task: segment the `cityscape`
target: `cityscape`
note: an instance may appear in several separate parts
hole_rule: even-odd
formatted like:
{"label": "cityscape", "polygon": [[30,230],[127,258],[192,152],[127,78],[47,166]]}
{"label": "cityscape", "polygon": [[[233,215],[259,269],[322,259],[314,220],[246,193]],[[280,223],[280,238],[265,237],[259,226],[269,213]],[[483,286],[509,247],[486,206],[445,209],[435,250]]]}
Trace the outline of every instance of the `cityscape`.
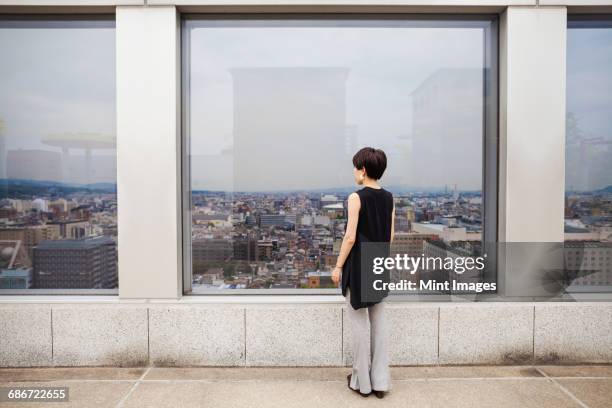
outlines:
{"label": "cityscape", "polygon": [[5,179],[0,186],[2,193],[0,201],[0,289],[116,289],[118,284],[117,257],[117,210],[116,189],[98,185],[83,187],[54,182],[39,182],[28,180]]}
{"label": "cityscape", "polygon": [[[334,288],[331,277],[346,225],[346,199],[350,190],[339,189],[334,192],[214,192],[198,191],[192,193],[191,233],[192,293],[204,293],[214,290],[250,289],[319,289]],[[3,181],[3,195],[0,201],[0,289],[117,289],[117,213],[116,192],[109,190],[12,180]],[[411,256],[476,256],[482,252],[482,198],[479,192],[464,192],[448,188],[440,191],[418,192],[395,191],[396,212],[394,241],[391,248],[392,254],[407,254]],[[611,187],[594,192],[566,194],[565,247],[565,269],[572,287],[606,288],[612,285],[612,194]],[[465,274],[460,279],[477,282],[484,277]],[[417,275],[392,276],[393,280],[422,278]]]}
{"label": "cityscape", "polygon": [[[487,104],[484,95],[483,27],[377,29],[313,27],[301,29],[270,27],[255,32],[229,27],[221,29],[189,22],[187,32],[192,44],[188,62],[192,73],[187,131],[189,186],[183,197],[190,200],[190,235],[184,249],[190,257],[191,293],[241,289],[333,289],[330,275],[337,258],[347,219],[346,202],[351,181],[350,159],[359,146],[372,145],[388,151],[389,163],[382,185],[394,193],[396,209],[395,230],[392,252],[417,256],[479,256],[483,250],[483,113]],[[108,27],[86,32],[101,46],[88,50],[88,69],[97,72],[95,82],[82,72],[66,70],[77,51],[49,59],[46,48],[36,48],[39,61],[56,61],[62,81],[49,81],[51,89],[30,89],[40,72],[13,47],[6,46],[24,33],[4,28],[8,71],[29,73],[18,80],[3,82],[8,91],[0,95],[0,289],[118,289],[117,209],[114,65],[99,50],[112,54],[115,34]],[[598,64],[573,64],[582,58],[571,58],[568,70],[568,109],[566,135],[564,279],[569,287],[612,291],[612,146],[606,109],[585,105],[580,73]],[[50,29],[26,31],[29,47],[37,47],[50,31],[67,41],[68,32]],[[580,52],[592,33],[570,31],[570,52]],[[295,43],[310,51],[313,38],[320,47],[309,55],[295,54]],[[74,106],[62,105],[57,97],[74,91]],[[461,279],[480,283],[484,276],[465,274]],[[462,52],[451,53],[446,49],[451,38]],[[608,78],[606,65],[591,77]],[[431,61],[415,64],[421,55],[434,55]],[[439,45],[422,49],[422,38]],[[420,279],[396,274],[393,279]],[[77,78],[83,86],[67,87]],[[381,54],[373,60],[365,50]],[[399,42],[408,51],[397,54]],[[270,47],[276,50],[273,56],[263,52]],[[240,48],[249,40],[250,52]],[[57,110],[47,114],[48,106],[58,106]],[[351,47],[357,37],[362,47]],[[76,107],[91,108],[74,114]],[[91,102],[102,96],[100,106]],[[94,82],[98,88],[83,87]]]}
{"label": "cityscape", "polygon": [[[346,200],[349,192],[339,191],[335,193],[306,192],[248,193],[194,192],[192,196],[192,237],[191,254],[194,292],[210,289],[295,289],[332,288],[331,271],[335,265],[347,221]],[[391,248],[392,252],[417,256],[437,253],[440,249],[447,253],[462,256],[477,254],[481,249],[482,220],[481,211],[482,199],[479,192],[462,193],[447,189],[439,192],[420,192],[396,194],[395,238]]]}

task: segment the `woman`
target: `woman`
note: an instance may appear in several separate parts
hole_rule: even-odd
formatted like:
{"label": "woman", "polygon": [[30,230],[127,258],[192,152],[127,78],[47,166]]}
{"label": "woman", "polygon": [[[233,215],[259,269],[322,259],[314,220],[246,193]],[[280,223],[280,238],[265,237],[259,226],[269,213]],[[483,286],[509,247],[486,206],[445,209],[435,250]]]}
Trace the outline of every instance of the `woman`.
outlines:
{"label": "woman", "polygon": [[[362,261],[361,255],[365,242],[391,243],[394,233],[395,208],[392,194],[378,185],[377,181],[382,177],[387,165],[386,155],[382,150],[367,147],[358,151],[353,158],[355,182],[364,187],[348,196],[348,219],[345,233],[336,265],[332,273],[332,280],[337,285],[342,275],[342,294],[347,298],[347,313],[352,326],[354,358],[352,372],[347,378],[349,388],[365,397],[372,393],[379,398],[384,398],[385,392],[391,390],[391,385],[386,338],[387,331],[384,314],[384,304],[382,297],[378,299],[362,299],[365,290],[366,274],[372,273],[371,265],[361,265]],[[368,319],[370,324],[371,344],[368,348]]]}

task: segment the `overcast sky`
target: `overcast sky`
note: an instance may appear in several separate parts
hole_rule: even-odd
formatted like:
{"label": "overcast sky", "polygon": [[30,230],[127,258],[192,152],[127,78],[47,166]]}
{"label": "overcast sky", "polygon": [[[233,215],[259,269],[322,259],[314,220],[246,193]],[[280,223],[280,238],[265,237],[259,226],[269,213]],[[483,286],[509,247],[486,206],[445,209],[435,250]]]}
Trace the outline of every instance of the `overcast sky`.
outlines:
{"label": "overcast sky", "polygon": [[[18,149],[39,149],[60,154],[62,149],[44,144],[42,140],[53,134],[70,133],[76,134],[89,133],[100,133],[106,135],[112,140],[116,135],[115,70],[115,33],[113,28],[8,28],[0,26],[0,53],[2,60],[0,67],[0,118],[4,123],[3,135],[7,152]],[[115,182],[116,153],[114,149],[92,150],[92,161],[93,167],[89,179],[83,173],[82,159],[77,158],[66,164],[63,179],[53,181],[78,182]],[[70,151],[71,156],[84,156],[83,149]],[[45,177],[44,168],[35,175]],[[95,23],[99,26],[109,23]]]}
{"label": "overcast sky", "polygon": [[[385,149],[389,157],[389,169],[383,181],[408,187],[450,186],[457,184],[459,189],[480,189],[482,168],[482,110],[483,28],[331,27],[198,27],[190,31],[190,125],[192,160],[192,184],[194,189],[235,189],[242,190],[318,188],[348,186],[352,184],[352,155],[358,147],[369,145]],[[424,83],[425,109],[415,115],[412,93]],[[346,76],[336,77],[334,86],[327,86],[321,73],[323,69],[345,69]],[[263,68],[255,74],[237,84],[231,70],[236,69]],[[308,131],[316,139],[328,140],[313,153]],[[256,164],[240,154],[244,147],[237,144],[248,145]],[[246,136],[259,140],[255,146],[244,141]],[[278,143],[282,133],[292,143]],[[281,125],[282,118],[292,118],[292,122]],[[328,117],[330,112],[335,112],[335,118]]]}
{"label": "overcast sky", "polygon": [[593,190],[612,185],[612,144],[607,144],[591,139],[602,138],[604,142],[612,142],[612,28],[601,29],[591,29],[582,28],[568,30],[567,77],[567,111],[573,114],[577,121],[577,130],[583,138],[592,140],[581,148],[579,143],[566,148],[567,167],[566,176],[566,189],[585,190]]}
{"label": "overcast sky", "polygon": [[[382,181],[407,187],[454,186],[464,190],[481,188],[482,84],[478,79],[483,67],[483,29],[476,27],[421,27],[198,27],[190,29],[190,72],[192,177],[193,189],[221,189],[268,190],[351,186],[351,156],[358,147],[372,145],[387,150],[390,168]],[[0,117],[4,122],[5,149],[40,149],[60,153],[60,149],[40,143],[44,138],[57,133],[100,133],[115,136],[115,41],[114,28],[88,28],[0,28],[0,90]],[[571,29],[568,34],[568,110],[576,115],[580,129],[585,136],[612,139],[612,30]],[[101,150],[92,152],[95,165],[100,167],[91,181],[114,181],[115,150]],[[612,168],[600,166],[588,174],[589,185],[603,186],[612,183]],[[79,181],[81,176],[77,170],[65,175],[64,181]],[[72,151],[71,155],[82,155],[82,151]],[[611,148],[598,144],[597,149]]]}

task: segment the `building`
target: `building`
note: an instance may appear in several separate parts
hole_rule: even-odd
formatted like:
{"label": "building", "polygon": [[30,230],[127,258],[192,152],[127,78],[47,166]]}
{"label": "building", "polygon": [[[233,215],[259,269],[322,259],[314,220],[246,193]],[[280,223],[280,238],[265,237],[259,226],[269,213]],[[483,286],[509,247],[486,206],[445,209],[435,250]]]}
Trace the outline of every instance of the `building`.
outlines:
{"label": "building", "polygon": [[261,228],[278,227],[283,227],[287,226],[288,222],[287,223],[286,215],[282,214],[261,214],[258,216],[259,220],[259,225]]}
{"label": "building", "polygon": [[564,255],[566,276],[569,284],[573,287],[597,287],[604,288],[612,286],[612,242],[590,241],[565,241],[563,248]]}
{"label": "building", "polygon": [[33,271],[31,267],[23,267],[19,268],[9,269],[0,268],[0,289],[29,289],[33,287]]}
{"label": "building", "polygon": [[[282,169],[284,182],[277,185],[278,190],[293,190],[295,179],[308,183],[304,187],[317,188],[328,179],[328,174],[338,174],[342,167],[336,156],[336,152],[343,152],[345,145],[344,134],[346,130],[346,84],[350,70],[344,67],[326,66],[297,66],[229,67],[232,80],[232,85],[233,171],[233,189],[240,191],[266,190],[270,187],[264,183],[269,178],[269,170],[261,163],[274,163],[276,168]],[[310,156],[300,154],[296,149],[295,139],[308,141],[308,146],[317,151],[317,165],[313,166]],[[302,171],[307,168],[311,169],[311,176],[304,179]],[[278,109],[282,106],[283,113],[279,114]]]}
{"label": "building", "polygon": [[6,162],[8,178],[19,179],[42,180],[61,180],[63,177],[63,170],[60,152],[53,152],[36,149],[20,149],[18,150],[8,150],[6,154]]}
{"label": "building", "polygon": [[333,287],[333,282],[331,279],[331,271],[311,271],[306,273],[306,277],[308,281],[308,288],[316,288]]}
{"label": "building", "polygon": [[33,272],[30,263],[30,259],[27,255],[22,240],[0,240],[0,289],[28,289],[32,288],[33,282]]}
{"label": "building", "polygon": [[[412,155],[408,161],[411,167],[410,174],[418,175],[434,163],[439,170],[430,172],[427,182],[436,185],[443,185],[450,180],[453,184],[458,183],[465,188],[474,188],[479,185],[473,181],[480,180],[482,147],[482,123],[480,109],[483,91],[482,70],[473,68],[441,68],[422,81],[412,93],[413,103],[413,124],[412,133],[413,152],[419,152]],[[425,179],[415,177],[411,184],[418,186],[424,186]]]}
{"label": "building", "polygon": [[248,261],[255,261],[257,258],[257,239],[250,236],[246,237],[242,236],[240,237],[233,238],[233,256],[235,260]]}
{"label": "building", "polygon": [[446,242],[461,241],[481,241],[482,237],[481,232],[475,232],[467,231],[465,227],[455,227],[434,223],[413,223],[412,226],[413,231],[423,234],[433,234],[438,236],[442,240]]}
{"label": "building", "polygon": [[268,261],[272,259],[273,242],[264,240],[259,240],[257,243],[257,257],[256,255],[257,260],[262,261]]}
{"label": "building", "polygon": [[[394,257],[397,255],[403,256],[405,254],[410,257],[421,257],[424,253],[424,243],[428,241],[440,240],[439,236],[435,234],[427,234],[411,232],[412,233],[402,232],[396,232],[390,247],[390,256]],[[417,283],[421,276],[420,271],[413,272],[402,270],[392,270],[391,280],[397,282],[403,279],[411,280]]]}
{"label": "building", "polygon": [[52,229],[54,236],[58,236],[62,239],[80,239],[92,235],[91,225],[89,221],[83,220],[68,220],[66,221],[55,221],[47,223],[48,228]]}
{"label": "building", "polygon": [[191,253],[192,251],[192,259],[194,263],[216,263],[228,261],[234,255],[234,248],[231,240],[224,238],[204,238],[202,239],[194,239],[192,242]]}
{"label": "building", "polygon": [[43,241],[34,247],[34,288],[43,288],[48,289],[52,288],[109,289],[116,288],[118,283],[117,266],[117,255],[116,242],[109,236],[97,236],[83,239],[59,240],[49,240]]}
{"label": "building", "polygon": [[336,203],[334,204],[327,204],[323,206],[322,210],[324,215],[330,218],[330,220],[337,219],[346,219],[346,212],[343,203]]}

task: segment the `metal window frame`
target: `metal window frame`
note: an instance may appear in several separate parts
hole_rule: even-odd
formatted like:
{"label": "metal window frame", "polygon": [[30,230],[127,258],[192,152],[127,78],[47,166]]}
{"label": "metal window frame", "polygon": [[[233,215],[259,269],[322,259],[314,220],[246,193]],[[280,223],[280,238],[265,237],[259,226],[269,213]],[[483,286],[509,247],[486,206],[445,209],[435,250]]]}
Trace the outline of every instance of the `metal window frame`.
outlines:
{"label": "metal window frame", "polygon": [[608,14],[602,13],[598,14],[588,13],[570,13],[567,17],[567,26],[568,30],[570,29],[591,28],[612,28],[612,13]]}
{"label": "metal window frame", "polygon": [[[612,13],[608,14],[604,13],[595,14],[591,13],[572,13],[567,15],[567,31],[579,29],[612,29]],[[612,285],[589,285],[571,286],[568,287],[568,293],[575,294],[601,294],[609,296],[612,292]],[[566,143],[567,141],[567,134],[566,136]]]}
{"label": "metal window frame", "polygon": [[[70,14],[66,13],[56,14],[25,14],[17,13],[15,14],[0,14],[0,29],[7,28],[63,28],[67,29],[78,28],[110,28],[115,29],[115,13],[98,13]],[[75,289],[71,288],[45,289],[37,289],[0,289],[0,296],[7,295],[12,296],[17,295],[21,296],[26,295],[38,296],[41,295],[58,295],[73,296],[77,295],[110,296],[118,296],[118,288],[110,289]]]}
{"label": "metal window frame", "polygon": [[[484,58],[483,77],[484,84],[482,173],[483,223],[483,248],[486,242],[493,248],[498,239],[499,113],[499,14],[426,14],[404,13],[383,14],[379,13],[344,13],[340,14],[326,13],[194,13],[181,15],[180,29],[181,69],[181,173],[182,242],[183,268],[182,272],[183,288],[183,296],[273,295],[319,295],[338,296],[341,289],[213,289],[196,293],[191,292],[192,277],[191,262],[191,180],[189,156],[190,150],[189,119],[190,110],[189,63],[190,40],[189,29],[196,24],[215,24],[225,27],[232,23],[241,26],[269,27],[271,22],[278,25],[294,27],[296,22],[301,22],[302,26],[325,26],[338,27],[353,26],[362,27],[366,23],[375,24],[401,22],[401,28],[412,24],[430,28],[433,23],[447,23],[443,27],[453,27],[453,22],[462,27],[469,26],[483,27],[485,31],[483,47]],[[391,296],[400,300],[414,299],[435,301],[455,299],[458,295],[398,293]],[[497,281],[498,260],[496,253],[488,254],[488,267],[485,273],[485,281]],[[478,299],[495,298],[497,293],[477,294]],[[475,294],[466,294],[470,298],[474,298]]]}

